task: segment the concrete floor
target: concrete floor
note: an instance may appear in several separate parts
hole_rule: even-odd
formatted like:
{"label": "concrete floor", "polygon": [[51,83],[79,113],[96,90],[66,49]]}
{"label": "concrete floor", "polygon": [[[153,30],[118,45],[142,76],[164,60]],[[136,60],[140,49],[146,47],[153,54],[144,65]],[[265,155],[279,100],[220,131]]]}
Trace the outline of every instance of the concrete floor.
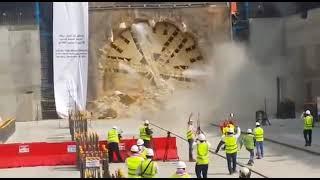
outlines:
{"label": "concrete floor", "polygon": [[[308,153],[265,141],[265,158],[261,160],[255,160],[254,166],[250,168],[268,177],[320,177],[320,156],[313,155]],[[17,123],[17,131],[8,141],[8,143],[18,142],[45,141],[61,141],[70,140],[70,136],[68,132],[66,121],[60,121],[60,128],[57,120],[47,120],[49,121],[31,122],[23,122]],[[57,167],[37,167],[2,169],[0,171],[0,177],[79,177],[79,172],[72,166],[61,166]],[[124,137],[131,138],[138,135],[138,128],[142,121],[138,120],[102,120],[94,121],[89,125],[90,129],[95,130],[99,134],[101,139],[106,139],[106,131],[114,125],[116,125],[124,131]],[[216,155],[211,154],[209,168],[208,177],[220,177],[224,178],[231,177],[237,178],[238,174],[228,175],[226,160]],[[220,139],[217,128],[208,125],[202,128],[206,133],[214,151]],[[159,177],[169,177],[175,170],[175,162],[158,162],[159,166]],[[181,139],[177,138],[178,153],[181,160],[186,161],[188,158],[187,143]],[[162,127],[180,135],[184,137],[184,129],[174,128],[173,124],[167,123],[160,123]],[[248,153],[243,147],[238,156],[238,162],[245,164],[248,160]],[[194,169],[195,163],[187,162],[187,171],[195,178]],[[110,164],[111,172],[118,168],[126,169],[124,163]],[[153,127],[156,136],[165,136],[166,132],[155,127]],[[262,177],[253,172],[252,177]],[[223,150],[218,153],[224,155]]]}

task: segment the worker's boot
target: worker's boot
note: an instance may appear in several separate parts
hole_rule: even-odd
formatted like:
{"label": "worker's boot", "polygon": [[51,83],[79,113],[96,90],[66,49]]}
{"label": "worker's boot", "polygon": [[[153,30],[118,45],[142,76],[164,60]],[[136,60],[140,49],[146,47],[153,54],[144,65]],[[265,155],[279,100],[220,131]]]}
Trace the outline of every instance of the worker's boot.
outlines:
{"label": "worker's boot", "polygon": [[253,163],[250,159],[247,164],[247,165],[252,166],[253,164]]}

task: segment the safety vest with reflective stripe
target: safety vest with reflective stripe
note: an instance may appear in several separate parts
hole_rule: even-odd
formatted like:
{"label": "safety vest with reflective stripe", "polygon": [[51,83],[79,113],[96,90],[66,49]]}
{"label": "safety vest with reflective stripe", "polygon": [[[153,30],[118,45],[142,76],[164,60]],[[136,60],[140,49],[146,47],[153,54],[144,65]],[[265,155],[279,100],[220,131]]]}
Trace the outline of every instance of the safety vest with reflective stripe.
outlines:
{"label": "safety vest with reflective stripe", "polygon": [[255,137],[257,142],[261,142],[264,141],[264,130],[260,127],[258,127],[254,129],[254,131]]}
{"label": "safety vest with reflective stripe", "polygon": [[187,138],[188,140],[193,139],[194,139],[194,133],[193,132],[189,127],[187,133]]}
{"label": "safety vest with reflective stripe", "polygon": [[170,177],[171,178],[191,178],[191,176],[187,173],[183,175],[180,175],[175,173],[175,174]]}
{"label": "safety vest with reflective stripe", "polygon": [[107,139],[108,143],[113,142],[119,143],[119,139],[117,130],[116,129],[112,129],[108,131],[108,138]]}
{"label": "safety vest with reflective stripe", "polygon": [[148,127],[144,126],[140,128],[140,138],[144,140],[150,140],[151,139],[150,135],[147,135],[146,130],[146,128]]}
{"label": "safety vest with reflective stripe", "polygon": [[238,150],[237,142],[237,138],[234,136],[225,136],[225,140],[224,138],[225,144],[225,150],[227,154],[231,154],[237,152]]}
{"label": "safety vest with reflective stripe", "polygon": [[[151,160],[152,159],[148,159],[142,162],[142,174],[143,172],[142,177],[145,178],[154,178],[157,173],[157,166],[156,162],[153,162],[153,161],[149,164],[149,163]],[[148,163],[149,165],[148,167]]]}
{"label": "safety vest with reflective stripe", "polygon": [[206,142],[202,142],[197,145],[197,158],[196,163],[199,165],[204,165],[209,163],[209,147],[207,143]]}
{"label": "safety vest with reflective stripe", "polygon": [[250,150],[254,149],[254,135],[250,134],[246,134],[248,135],[245,135],[244,140],[244,144],[246,148]]}
{"label": "safety vest with reflective stripe", "polygon": [[139,167],[140,169],[140,173],[141,171],[141,167],[142,163],[144,160],[144,159],[138,156],[131,156],[126,159],[126,163],[128,168],[128,178],[141,178],[141,176],[142,175],[138,174]]}
{"label": "safety vest with reflective stripe", "polygon": [[311,116],[306,116],[304,119],[304,129],[307,130],[312,129],[313,123],[313,117]]}

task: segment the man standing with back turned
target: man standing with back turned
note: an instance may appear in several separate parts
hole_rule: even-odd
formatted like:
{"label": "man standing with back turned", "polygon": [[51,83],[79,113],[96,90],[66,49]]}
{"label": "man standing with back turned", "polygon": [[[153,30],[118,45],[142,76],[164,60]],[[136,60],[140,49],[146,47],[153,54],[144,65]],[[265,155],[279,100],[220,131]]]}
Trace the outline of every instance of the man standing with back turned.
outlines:
{"label": "man standing with back turned", "polygon": [[307,115],[304,118],[304,130],[303,132],[305,140],[305,146],[311,146],[312,139],[312,135],[313,121],[313,116],[311,114],[310,110],[307,110],[305,114]]}
{"label": "man standing with back turned", "polygon": [[258,156],[257,159],[259,159],[263,158],[264,154],[263,148],[264,134],[264,130],[259,126],[261,126],[259,122],[256,122],[256,128],[254,128],[254,135],[256,140],[257,156]]}

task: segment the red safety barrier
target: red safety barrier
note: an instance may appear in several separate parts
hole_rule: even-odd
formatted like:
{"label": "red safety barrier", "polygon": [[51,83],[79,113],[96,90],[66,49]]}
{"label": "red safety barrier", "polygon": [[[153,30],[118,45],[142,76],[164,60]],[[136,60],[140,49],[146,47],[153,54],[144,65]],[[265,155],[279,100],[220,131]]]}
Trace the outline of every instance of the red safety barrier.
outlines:
{"label": "red safety barrier", "polygon": [[22,167],[43,166],[68,165],[72,165],[76,163],[76,149],[75,142],[66,142],[52,143],[39,142],[35,143],[26,143],[22,144],[18,143],[14,144],[0,144],[0,168]]}
{"label": "red safety barrier", "polygon": [[[71,165],[76,165],[76,147],[75,142],[61,142],[55,143],[37,142],[35,143],[26,143],[4,144],[0,144],[0,168],[26,167],[41,166]],[[174,136],[169,138],[153,138],[152,142],[156,160],[175,160],[179,159],[177,154],[176,139]],[[123,139],[120,144],[121,155],[123,159],[124,159],[130,155],[130,147],[136,143],[136,139]],[[100,145],[107,144],[107,141],[100,141]]]}

